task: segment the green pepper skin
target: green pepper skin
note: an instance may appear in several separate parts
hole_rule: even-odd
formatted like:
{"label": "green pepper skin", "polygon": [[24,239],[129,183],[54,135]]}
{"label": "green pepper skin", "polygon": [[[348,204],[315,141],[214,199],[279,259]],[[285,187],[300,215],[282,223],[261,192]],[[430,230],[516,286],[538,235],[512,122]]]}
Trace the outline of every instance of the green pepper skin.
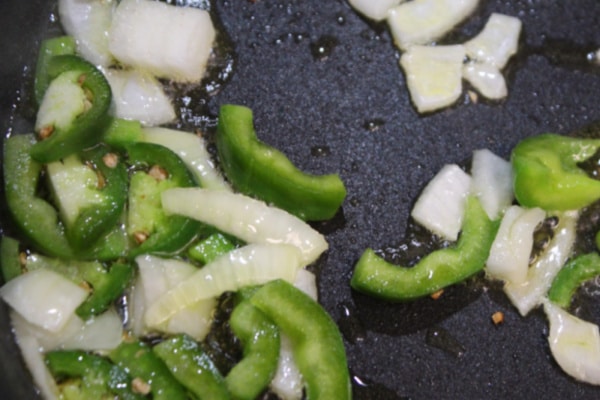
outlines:
{"label": "green pepper skin", "polygon": [[326,311],[313,299],[289,283],[282,280],[275,280],[266,284],[256,291],[249,301],[277,325],[283,334],[287,335],[291,342],[294,359],[306,384],[306,399],[311,400],[342,400],[351,399],[351,386],[344,344],[337,326]]}
{"label": "green pepper skin", "polygon": [[34,93],[37,104],[41,104],[44,95],[50,83],[51,79],[49,76],[48,67],[49,60],[54,56],[63,55],[72,55],[76,53],[76,42],[74,38],[70,36],[61,36],[43,40],[40,45],[40,49],[36,65],[34,88]]}
{"label": "green pepper skin", "polygon": [[365,251],[355,267],[351,281],[352,288],[369,295],[390,301],[408,301],[431,294],[443,288],[461,281],[483,269],[499,226],[499,221],[491,221],[477,198],[470,196],[467,200],[466,211],[461,234],[455,246],[434,251],[422,259],[414,266],[409,269],[389,263],[379,256],[371,249]]}
{"label": "green pepper skin", "polygon": [[92,285],[92,293],[76,310],[76,314],[84,320],[100,314],[107,310],[110,306],[123,292],[129,285],[135,274],[135,270],[131,264],[121,263],[114,263],[107,272],[106,269],[99,270],[95,269],[84,274],[84,279]]}
{"label": "green pepper skin", "polygon": [[110,352],[108,356],[111,360],[129,373],[133,377],[139,378],[150,385],[150,390],[153,400],[188,400],[186,390],[176,379],[162,360],[153,352],[151,347],[139,341],[132,342],[123,342],[115,349]]}
{"label": "green pepper skin", "polygon": [[[147,239],[140,244],[131,248],[129,252],[129,257],[136,257],[137,255],[149,253],[156,254],[166,254],[175,252],[186,246],[195,238],[200,226],[200,222],[181,216],[166,216],[160,207],[156,212],[157,223]],[[126,146],[129,162],[134,169],[145,170],[157,165],[164,169],[168,173],[169,187],[192,187],[196,185],[193,177],[181,159],[169,149],[160,145],[149,143],[140,142],[130,144]],[[130,196],[136,195],[130,191]]]}
{"label": "green pepper skin", "polygon": [[243,345],[243,359],[235,365],[226,377],[227,388],[233,399],[240,400],[252,400],[256,398],[266,389],[276,373],[280,349],[280,338],[278,328],[260,311],[248,301],[243,301],[235,307],[229,322],[233,332]]}
{"label": "green pepper skin", "polygon": [[526,207],[537,207],[551,211],[555,210],[560,211],[579,209],[589,205],[600,197],[600,181],[590,178],[577,164],[593,156],[600,147],[600,139],[581,139],[552,134],[544,134],[521,140],[513,150],[511,158],[514,174],[514,189],[516,198],[520,204]]}
{"label": "green pepper skin", "polygon": [[230,398],[226,388],[224,380],[220,373],[210,358],[192,338],[184,334],[180,334],[166,340],[153,347],[153,351],[167,366],[175,378],[199,400],[225,400]]}
{"label": "green pepper skin", "polygon": [[50,58],[47,65],[47,71],[50,81],[66,71],[80,71],[82,78],[80,83],[82,88],[91,94],[91,108],[73,120],[69,127],[61,129],[57,127],[49,137],[38,142],[30,149],[31,156],[38,162],[46,163],[58,160],[72,154],[77,153],[84,149],[98,143],[102,138],[102,133],[108,126],[111,120],[108,114],[112,99],[112,94],[110,86],[103,74],[91,63],[75,55],[61,55]]}
{"label": "green pepper skin", "polygon": [[131,386],[132,379],[125,370],[113,364],[106,359],[100,356],[76,350],[71,350],[65,351],[59,350],[50,352],[45,355],[45,362],[54,377],[58,379],[67,378],[80,378],[82,381],[80,391],[82,398],[95,399],[108,398],[108,396],[126,400],[140,400],[145,398],[144,396],[134,392]]}
{"label": "green pepper skin", "polygon": [[188,249],[188,253],[189,257],[205,265],[211,262],[220,256],[230,251],[235,249],[237,245],[235,240],[220,232],[216,232],[200,240]]}
{"label": "green pepper skin", "polygon": [[23,271],[20,259],[20,243],[15,239],[5,235],[0,238],[0,266],[4,283],[20,275]]}
{"label": "green pepper skin", "polygon": [[70,259],[74,257],[74,253],[67,240],[63,227],[58,222],[58,216],[54,207],[44,200],[36,196],[36,192],[42,166],[31,158],[29,151],[36,141],[32,134],[26,135],[13,135],[4,142],[4,176],[7,205],[17,227],[29,240],[33,246],[50,255],[57,257]]}
{"label": "green pepper skin", "polygon": [[589,253],[577,257],[568,261],[559,272],[554,279],[551,287],[548,293],[549,300],[563,308],[568,309],[571,303],[573,296],[580,285],[586,281],[591,279],[600,274],[600,255],[597,253]]}
{"label": "green pepper skin", "polygon": [[296,168],[284,154],[258,140],[254,129],[252,111],[246,107],[234,105],[224,105],[220,107],[216,142],[220,161],[226,175],[234,187],[241,192],[272,204],[308,221],[327,220],[334,216],[345,199],[346,193],[345,186],[337,174],[318,176],[306,174]]}
{"label": "green pepper skin", "polygon": [[[103,187],[99,188],[98,192],[103,198],[102,203],[83,209],[72,226],[67,226],[67,237],[72,247],[78,250],[85,248],[115,227],[120,219],[126,203],[127,197],[128,175],[125,163],[120,160],[118,155],[109,151],[105,146],[96,146],[82,153],[82,161],[91,165],[103,178]],[[108,165],[104,160],[104,156],[110,156],[118,159],[115,165]]]}

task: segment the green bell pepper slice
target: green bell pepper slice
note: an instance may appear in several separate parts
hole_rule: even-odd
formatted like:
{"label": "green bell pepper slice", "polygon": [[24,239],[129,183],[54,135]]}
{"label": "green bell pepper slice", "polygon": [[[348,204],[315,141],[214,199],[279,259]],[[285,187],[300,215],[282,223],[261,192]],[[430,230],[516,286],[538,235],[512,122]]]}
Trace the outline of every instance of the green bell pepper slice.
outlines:
{"label": "green bell pepper slice", "polygon": [[76,392],[79,398],[86,399],[118,398],[124,400],[140,400],[146,397],[135,392],[132,386],[132,379],[125,370],[109,361],[103,357],[77,350],[57,350],[45,354],[45,362],[53,376],[59,381],[71,378],[79,378],[82,382],[74,389],[71,384],[65,387]]}
{"label": "green bell pepper slice", "polygon": [[390,301],[406,301],[432,294],[443,288],[461,281],[482,270],[489,255],[490,249],[499,227],[499,221],[491,221],[477,198],[473,196],[467,197],[465,216],[460,237],[454,246],[435,251],[423,258],[414,266],[410,268],[401,267],[388,262],[378,256],[371,248],[365,251],[356,265],[351,280],[351,287],[360,292]]}
{"label": "green bell pepper slice", "polygon": [[233,399],[240,400],[252,400],[256,398],[266,389],[273,378],[277,369],[280,349],[280,337],[278,327],[257,308],[247,300],[242,300],[234,309],[229,322],[232,331],[241,342],[243,346],[243,358],[230,370],[225,379],[227,387]]}
{"label": "green bell pepper slice", "polygon": [[36,65],[34,84],[34,93],[37,104],[41,104],[44,95],[50,83],[51,79],[49,75],[48,66],[50,59],[55,56],[62,55],[72,55],[76,53],[76,40],[71,36],[61,36],[47,39],[46,39],[41,42]]}
{"label": "green bell pepper slice", "polygon": [[187,400],[188,398],[185,388],[172,374],[166,364],[155,354],[150,346],[139,341],[124,341],[115,349],[110,352],[108,356],[113,362],[123,368],[132,376],[140,379],[145,383],[149,385],[149,389],[153,400]]}
{"label": "green bell pepper slice", "polygon": [[199,400],[225,400],[230,398],[223,378],[211,359],[202,349],[199,344],[190,337],[184,334],[180,334],[167,339],[153,347],[153,351],[167,366],[175,378]]}
{"label": "green bell pepper slice", "polygon": [[0,268],[2,272],[2,276],[5,283],[14,278],[22,274],[23,270],[23,266],[21,262],[21,254],[19,241],[11,237],[5,235],[0,238]]}
{"label": "green bell pepper slice", "polygon": [[259,141],[254,130],[252,111],[246,107],[235,105],[224,105],[220,107],[216,140],[219,157],[223,170],[233,186],[241,192],[272,204],[308,221],[325,220],[332,218],[341,206],[346,196],[346,189],[338,174],[318,176],[307,174],[297,169],[283,153]]}
{"label": "green bell pepper slice", "polygon": [[[46,91],[40,109],[45,109],[45,102],[53,82],[64,74],[73,74],[74,83],[80,86],[85,94],[87,104],[83,108],[82,112],[76,116],[70,116],[67,121],[59,118],[48,124],[37,128],[40,139],[31,149],[30,154],[36,161],[44,163],[55,161],[80,151],[97,143],[101,140],[103,131],[107,128],[111,120],[108,114],[112,99],[112,94],[110,86],[103,74],[92,64],[77,55],[58,55],[49,59],[47,65],[47,73],[50,80],[50,85]],[[52,104],[54,99],[50,97],[47,109],[61,109],[62,104]],[[76,101],[74,98],[67,101]]]}
{"label": "green bell pepper slice", "polygon": [[306,388],[306,399],[311,400],[328,400],[332,399],[341,400],[351,399],[351,386],[344,344],[341,335],[337,326],[323,307],[309,296],[286,281],[280,280],[274,280],[264,285],[253,294],[249,301],[275,323],[281,331],[290,339],[294,359],[305,382]]}
{"label": "green bell pepper slice", "polygon": [[577,164],[593,156],[600,148],[600,139],[584,139],[569,137],[553,134],[543,134],[524,139],[514,148],[511,157],[514,174],[514,189],[516,198],[520,204],[526,207],[538,207],[550,211],[562,211],[579,209],[589,205],[600,198],[600,181],[589,177],[584,170],[580,168]]}
{"label": "green bell pepper slice", "polygon": [[181,216],[166,215],[162,208],[160,195],[165,190],[176,187],[192,187],[196,185],[193,177],[181,159],[174,152],[163,146],[149,143],[139,142],[126,145],[129,163],[133,169],[130,180],[128,220],[127,227],[132,245],[129,254],[130,258],[144,253],[165,254],[176,252],[192,242],[199,230],[200,223],[191,219]]}
{"label": "green bell pepper slice", "polygon": [[569,308],[573,296],[580,285],[586,281],[591,279],[600,274],[600,255],[594,252],[578,256],[568,261],[558,273],[555,277],[548,293],[548,297],[552,302],[565,309]]}

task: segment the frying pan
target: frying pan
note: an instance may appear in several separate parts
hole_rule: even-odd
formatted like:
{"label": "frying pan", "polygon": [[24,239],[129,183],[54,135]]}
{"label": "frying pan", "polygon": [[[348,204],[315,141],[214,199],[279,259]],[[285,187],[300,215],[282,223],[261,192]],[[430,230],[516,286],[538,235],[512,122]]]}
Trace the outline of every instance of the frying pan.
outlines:
{"label": "frying pan", "polygon": [[[411,206],[427,181],[446,163],[467,164],[474,149],[487,148],[506,159],[519,139],[543,132],[568,133],[599,118],[600,68],[588,60],[586,55],[600,47],[600,3],[596,0],[575,0],[567,2],[519,0],[509,1],[483,0],[475,15],[444,40],[449,43],[462,42],[480,31],[492,11],[519,17],[524,22],[520,50],[505,71],[510,95],[502,102],[471,101],[466,93],[454,107],[420,117],[412,107],[392,40],[384,24],[374,24],[360,17],[342,0],[233,1],[218,0],[212,5],[234,50],[233,72],[215,93],[182,113],[181,127],[189,128],[196,122],[191,112],[204,113],[210,123],[222,103],[245,104],[254,110],[258,137],[285,152],[297,166],[311,173],[339,172],[349,191],[342,211],[332,221],[314,225],[327,235],[331,250],[317,264],[320,300],[344,334],[355,397],[361,399],[600,398],[600,389],[571,379],[553,361],[546,342],[547,323],[540,309],[523,319],[500,291],[500,286],[477,277],[447,290],[437,302],[429,298],[406,304],[390,304],[355,293],[348,286],[353,266],[364,249],[371,247],[398,254],[399,259],[412,253],[403,246],[413,235],[409,217]],[[33,111],[24,101],[40,37],[54,28],[55,5],[42,0],[20,1],[7,0],[0,2],[1,43],[0,82],[2,133],[30,130]],[[37,398],[9,331],[5,306],[0,307],[0,397],[4,399]],[[600,323],[600,308],[592,285],[580,296],[578,314],[592,321]],[[497,327],[489,319],[496,310],[505,313],[505,322]]]}

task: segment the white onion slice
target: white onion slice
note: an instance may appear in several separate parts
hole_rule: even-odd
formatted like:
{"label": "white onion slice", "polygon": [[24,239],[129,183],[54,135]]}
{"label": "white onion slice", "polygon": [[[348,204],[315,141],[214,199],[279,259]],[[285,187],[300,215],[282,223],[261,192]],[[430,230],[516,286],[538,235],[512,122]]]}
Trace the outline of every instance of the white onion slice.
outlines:
{"label": "white onion slice", "polygon": [[522,316],[526,315],[534,308],[541,304],[543,298],[546,294],[551,285],[554,278],[570,256],[576,236],[576,226],[578,218],[578,211],[569,211],[556,214],[560,220],[554,234],[553,238],[550,242],[547,249],[532,266],[529,267],[526,281],[520,284],[513,284],[509,282],[504,286],[504,291],[514,305],[518,310]]}
{"label": "white onion slice", "polygon": [[494,278],[517,284],[521,284],[526,281],[528,272],[531,252],[533,245],[533,234],[537,226],[544,221],[545,213],[542,209],[538,208],[526,209],[519,206],[511,206],[505,213],[495,239],[492,245],[486,265],[486,271]]}
{"label": "white onion slice", "polygon": [[149,126],[153,126],[170,123],[177,117],[171,101],[164,91],[161,83],[154,77],[150,74],[135,70],[109,69],[104,69],[104,74],[111,87],[114,107],[113,115],[120,118],[140,121],[142,125]]}
{"label": "white onion slice", "polygon": [[513,187],[513,177],[512,168],[510,162],[505,160],[487,149],[482,149],[473,151],[472,165],[471,169],[472,183],[471,192],[477,196],[490,219],[495,220],[511,205],[514,198]]}
{"label": "white onion slice", "polygon": [[58,399],[59,391],[55,381],[51,373],[45,363],[44,357],[38,340],[30,331],[25,320],[12,310],[10,315],[16,342],[21,352],[24,362],[32,376],[33,382],[45,400],[51,400]]}
{"label": "white onion slice", "polygon": [[[149,307],[166,292],[192,276],[198,269],[192,265],[176,259],[169,259],[148,255],[143,255],[135,258],[139,269],[139,275],[136,285],[142,293],[144,307],[133,316],[134,320],[143,320],[143,313]],[[141,334],[147,333],[149,328],[168,333],[185,333],[198,340],[203,340],[209,331],[213,312],[217,305],[216,298],[208,298],[194,303],[178,311],[165,322],[159,325],[138,328]]]}
{"label": "white onion slice", "polygon": [[453,241],[457,240],[462,224],[464,214],[466,197],[470,190],[471,182],[471,177],[459,167],[455,164],[450,164],[443,167],[426,186],[416,202],[411,213],[412,218],[418,223],[434,233],[445,239]]}
{"label": "white onion slice", "polygon": [[144,141],[162,145],[169,148],[179,156],[193,173],[201,187],[209,189],[231,191],[231,188],[217,169],[206,148],[205,141],[201,136],[186,132],[171,129],[155,127],[143,129],[144,135]]}
{"label": "white onion slice", "polygon": [[0,290],[0,296],[17,312],[29,322],[51,332],[57,332],[64,328],[74,314],[76,309],[88,296],[88,292],[71,281],[59,274],[45,269],[38,269],[21,275],[7,282]]}
{"label": "white onion slice", "polygon": [[323,236],[304,221],[281,209],[269,206],[263,202],[244,195],[227,191],[196,188],[177,188],[167,190],[162,193],[162,206],[165,213],[181,215],[209,224],[248,243],[279,243],[293,245],[301,251],[302,262],[307,265],[313,262],[329,247]]}
{"label": "white onion slice", "polygon": [[112,20],[112,13],[117,2],[110,0],[58,0],[58,8],[61,24],[67,34],[75,38],[77,46],[77,50],[85,59],[98,66],[108,66],[113,62],[113,58],[108,48],[108,33]]}
{"label": "white onion slice", "polygon": [[462,93],[462,71],[465,54],[465,48],[461,45],[452,45],[448,46],[412,46],[401,55],[400,64],[405,73],[407,85],[413,102],[419,112],[430,112],[448,106],[456,102]]}
{"label": "white onion slice", "polygon": [[489,99],[494,100],[499,100],[507,96],[507,87],[504,77],[498,68],[490,64],[486,63],[468,62],[463,66],[463,76],[480,94]]}
{"label": "white onion slice", "polygon": [[414,45],[428,44],[443,36],[473,13],[478,4],[478,0],[412,0],[390,9],[387,21],[393,35],[395,43],[400,49],[405,50]]}
{"label": "white onion slice", "polygon": [[553,356],[558,365],[568,374],[577,380],[595,385],[600,385],[600,336],[598,326],[589,322],[582,320],[562,309],[548,300],[544,301],[544,309],[549,321],[549,331],[548,342]]}
{"label": "white onion slice", "polygon": [[522,23],[518,18],[496,13],[492,13],[482,31],[475,37],[465,43],[467,54],[471,59],[483,63],[489,64],[500,70],[505,66],[511,56],[515,54],[518,48],[518,42],[521,30]]}
{"label": "white onion slice", "polygon": [[390,9],[404,1],[405,0],[349,0],[350,5],[358,12],[366,17],[376,21],[380,21],[386,18]]}
{"label": "white onion slice", "polygon": [[283,244],[251,244],[235,250],[220,257],[205,266],[158,298],[148,309],[145,314],[145,321],[148,326],[159,326],[181,310],[201,300],[216,297],[227,291],[236,291],[245,286],[262,284],[277,279],[283,279],[289,282],[294,282],[298,271],[303,267],[300,251],[295,246]]}
{"label": "white onion slice", "polygon": [[151,0],[122,0],[116,9],[109,35],[109,48],[114,57],[126,65],[148,71],[156,76],[182,82],[198,82],[203,77],[216,34],[210,15],[207,11],[195,8],[174,6]]}

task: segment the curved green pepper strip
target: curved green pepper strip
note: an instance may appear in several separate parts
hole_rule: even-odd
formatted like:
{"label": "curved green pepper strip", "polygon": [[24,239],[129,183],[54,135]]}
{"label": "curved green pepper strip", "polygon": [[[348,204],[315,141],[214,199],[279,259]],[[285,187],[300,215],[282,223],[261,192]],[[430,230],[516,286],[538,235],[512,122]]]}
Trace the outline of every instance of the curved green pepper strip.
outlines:
{"label": "curved green pepper strip", "polygon": [[162,209],[160,195],[165,190],[176,187],[191,187],[196,185],[193,177],[181,159],[174,153],[166,147],[149,143],[133,143],[126,146],[129,162],[135,170],[132,174],[130,181],[128,227],[128,233],[135,243],[129,253],[130,258],[140,254],[149,253],[157,254],[174,252],[184,247],[192,241],[198,232],[200,223],[186,217],[166,215]]}
{"label": "curved green pepper strip", "polygon": [[167,366],[152,350],[151,347],[139,341],[128,342],[124,341],[115,349],[110,352],[108,356],[115,363],[126,370],[132,377],[140,379],[150,386],[150,391],[153,400],[188,400],[186,390],[172,374]]}
{"label": "curved green pepper strip", "polygon": [[280,349],[279,329],[260,311],[248,301],[242,301],[234,309],[229,322],[232,331],[241,342],[243,346],[243,358],[231,370],[226,377],[226,385],[233,399],[244,400],[252,400],[256,398],[266,389],[276,373]]}
{"label": "curved green pepper strip", "polygon": [[53,80],[63,73],[74,71],[79,73],[78,83],[86,93],[91,107],[63,126],[50,126],[42,127],[41,140],[32,147],[30,152],[32,157],[39,162],[45,163],[56,161],[69,155],[78,152],[99,142],[102,137],[102,133],[107,127],[110,122],[108,112],[112,99],[112,93],[108,82],[102,73],[91,63],[75,55],[60,55],[52,57],[48,62],[47,69],[49,79]]}
{"label": "curved green pepper strip", "polygon": [[175,378],[199,400],[211,400],[230,399],[223,378],[211,359],[202,349],[197,342],[190,337],[184,334],[179,334],[160,343],[153,347],[153,351],[167,366]]}
{"label": "curved green pepper strip", "polygon": [[76,350],[58,350],[50,352],[45,355],[45,362],[53,376],[59,380],[66,378],[79,378],[82,380],[79,392],[82,399],[97,399],[117,397],[123,400],[140,400],[146,398],[142,395],[134,392],[131,383],[132,379],[125,370],[107,360],[100,356]]}
{"label": "curved green pepper strip", "polygon": [[127,242],[125,236],[121,234],[120,228],[116,227],[103,238],[76,252],[68,241],[63,224],[60,223],[56,209],[47,201],[37,196],[37,191],[42,169],[42,165],[31,158],[29,151],[36,142],[35,137],[31,134],[27,135],[15,135],[5,139],[3,172],[7,205],[15,225],[33,247],[51,256],[67,259],[97,259],[108,260],[118,258],[125,253]]}
{"label": "curved green pepper strip", "polygon": [[565,309],[569,308],[573,296],[579,286],[586,281],[591,279],[600,274],[600,255],[597,253],[589,253],[577,257],[568,261],[558,273],[554,279],[548,293],[548,297],[552,302]]}
{"label": "curved green pepper strip", "polygon": [[539,207],[545,210],[571,210],[583,208],[600,198],[600,181],[590,178],[585,171],[578,167],[578,163],[582,162],[594,155],[600,148],[600,139],[581,139],[552,134],[545,134],[523,139],[513,150],[511,158],[514,174],[514,189],[516,198],[521,205],[528,207]]}
{"label": "curved green pepper strip", "polygon": [[323,307],[306,294],[289,283],[282,280],[275,280],[266,284],[256,291],[249,301],[275,323],[290,340],[294,359],[306,384],[306,399],[311,400],[328,400],[332,399],[341,400],[351,399],[351,386],[344,344],[337,326]]}
{"label": "curved green pepper strip", "polygon": [[473,196],[468,196],[466,206],[465,217],[460,237],[454,247],[446,248],[435,251],[423,258],[414,266],[409,269],[389,263],[377,255],[370,249],[365,251],[355,267],[351,281],[351,285],[355,290],[390,301],[402,301],[411,300],[431,294],[443,288],[461,281],[483,269],[499,225],[499,221],[491,221],[477,198]]}
{"label": "curved green pepper strip", "polygon": [[337,174],[318,176],[306,174],[295,167],[283,153],[259,141],[254,130],[252,111],[246,107],[234,105],[224,105],[220,107],[216,142],[221,164],[227,177],[236,189],[248,195],[254,196],[266,202],[271,203],[305,220],[312,221],[329,219],[334,216],[345,199],[346,193],[345,186]]}
{"label": "curved green pepper strip", "polygon": [[58,222],[58,215],[53,206],[46,201],[36,196],[42,165],[34,161],[30,156],[29,151],[35,142],[34,135],[13,135],[4,142],[4,179],[7,205],[16,225],[35,247],[50,255],[63,258],[73,258],[74,254],[68,242],[63,228]]}
{"label": "curved green pepper strip", "polygon": [[76,54],[76,42],[74,38],[70,36],[61,36],[43,40],[40,45],[36,67],[34,85],[34,92],[36,101],[38,105],[41,104],[44,95],[50,83],[51,79],[48,72],[48,64],[50,59],[55,56],[61,55]]}
{"label": "curved green pepper strip", "polygon": [[120,161],[120,156],[111,152],[104,146],[96,146],[81,153],[81,161],[92,168],[98,176],[99,184],[93,191],[94,200],[93,204],[82,208],[72,224],[66,224],[66,231],[67,237],[72,247],[79,250],[89,246],[116,226],[122,215],[127,198],[128,174],[124,162]]}

